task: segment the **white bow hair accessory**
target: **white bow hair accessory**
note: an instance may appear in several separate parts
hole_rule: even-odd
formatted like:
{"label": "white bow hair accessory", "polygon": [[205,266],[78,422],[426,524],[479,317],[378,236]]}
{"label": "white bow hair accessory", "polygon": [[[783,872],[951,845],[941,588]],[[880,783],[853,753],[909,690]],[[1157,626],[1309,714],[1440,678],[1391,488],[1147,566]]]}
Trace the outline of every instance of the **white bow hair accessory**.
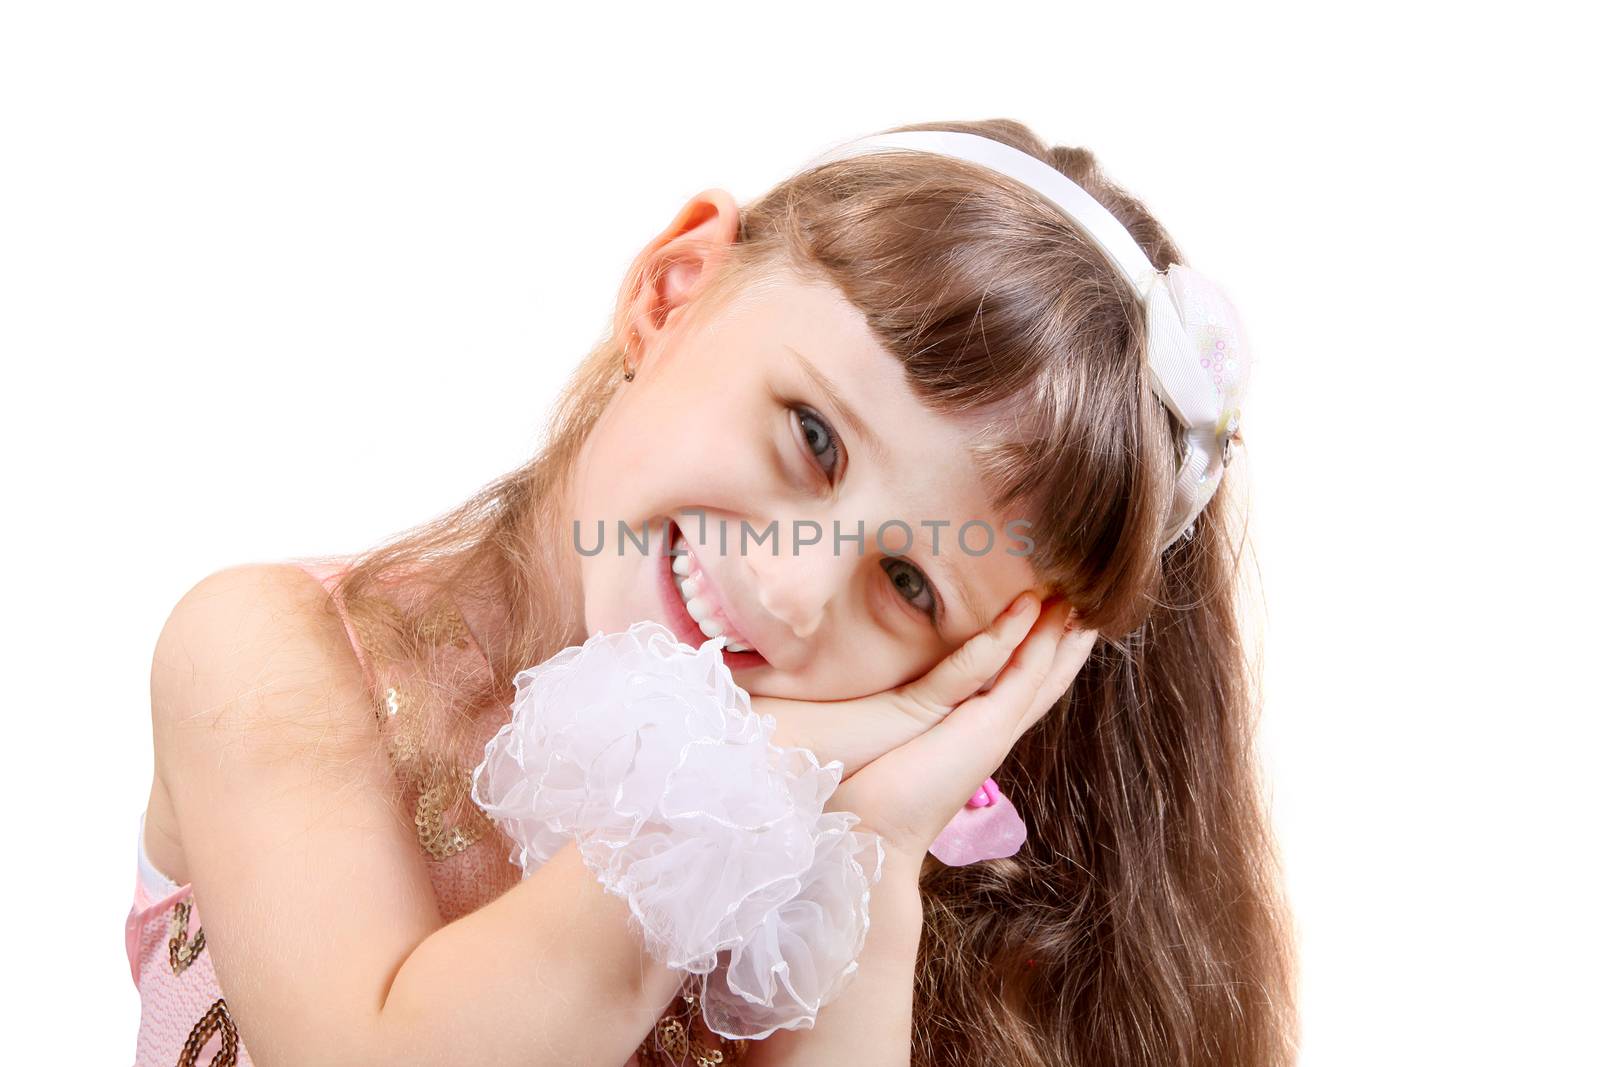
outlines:
{"label": "white bow hair accessory", "polygon": [[1185,427],[1185,452],[1179,468],[1173,515],[1164,534],[1163,549],[1191,531],[1192,523],[1214,494],[1231,459],[1252,360],[1238,314],[1226,295],[1204,276],[1180,264],[1172,264],[1164,274],[1149,270],[1142,278],[1154,391]]}

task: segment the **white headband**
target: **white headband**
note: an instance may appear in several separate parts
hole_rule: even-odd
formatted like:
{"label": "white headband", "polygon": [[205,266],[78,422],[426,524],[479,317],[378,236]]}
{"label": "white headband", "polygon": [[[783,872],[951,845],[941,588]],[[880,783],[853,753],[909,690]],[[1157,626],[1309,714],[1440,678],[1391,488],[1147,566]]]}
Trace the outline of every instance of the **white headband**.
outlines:
{"label": "white headband", "polygon": [[952,131],[903,131],[858,138],[813,158],[806,168],[870,152],[900,150],[921,151],[963,159],[1011,177],[1058,205],[1091,239],[1132,286],[1147,310],[1147,357],[1156,394],[1186,428],[1185,449],[1162,549],[1192,532],[1192,523],[1213,495],[1229,462],[1251,358],[1239,318],[1230,301],[1213,282],[1177,263],[1158,273],[1133,237],[1107,209],[1075,182],[1042,160],[1003,143],[979,135]]}

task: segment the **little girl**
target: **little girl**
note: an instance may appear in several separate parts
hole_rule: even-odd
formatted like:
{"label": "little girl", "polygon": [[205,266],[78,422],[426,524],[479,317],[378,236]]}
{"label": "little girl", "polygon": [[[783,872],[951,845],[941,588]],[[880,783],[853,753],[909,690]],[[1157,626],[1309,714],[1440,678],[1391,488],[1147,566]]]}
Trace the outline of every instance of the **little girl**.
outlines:
{"label": "little girl", "polygon": [[1137,200],[1104,179],[1087,150],[1047,147],[1022,125],[1002,120],[910,126],[835,148],[749,206],[716,189],[696,196],[633,262],[610,331],[564,390],[541,453],[442,518],[358,556],[244,565],[209,575],[179,600],[159,638],[151,674],[156,775],[143,819],[126,948],[142,1002],[138,1064],[1037,1064],[1279,1064],[1293,1058],[1292,956],[1252,751],[1252,698],[1235,616],[1236,532],[1222,475],[1235,453],[1248,352],[1233,311]]}

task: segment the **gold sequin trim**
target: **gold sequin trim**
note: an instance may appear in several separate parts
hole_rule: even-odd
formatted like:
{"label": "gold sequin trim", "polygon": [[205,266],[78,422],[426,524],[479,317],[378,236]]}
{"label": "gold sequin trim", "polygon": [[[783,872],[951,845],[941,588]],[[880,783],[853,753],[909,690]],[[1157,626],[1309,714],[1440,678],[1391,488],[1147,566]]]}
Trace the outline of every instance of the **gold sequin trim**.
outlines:
{"label": "gold sequin trim", "polygon": [[383,618],[382,624],[375,622],[363,615],[350,616],[351,627],[365,648],[382,647],[389,633],[409,634],[414,640],[433,645],[448,645],[458,650],[466,650],[471,640],[470,630],[458,608],[448,603],[438,604],[419,616],[411,614],[386,597],[374,596],[366,600],[372,611]]}
{"label": "gold sequin trim", "polygon": [[[493,828],[488,818],[470,799],[470,771],[429,750],[423,702],[415,698],[404,681],[386,686],[374,712],[385,752],[407,791],[417,790],[412,813],[420,848],[433,860],[444,860],[472,846]],[[471,648],[471,632],[458,608],[448,602],[434,607],[419,617],[409,614],[388,598],[374,597],[369,601],[383,620],[381,624],[359,619],[353,624],[358,636],[369,649],[379,642],[376,630],[389,629],[409,634],[422,643],[436,648],[449,647],[462,651]],[[447,815],[461,809],[461,817],[447,826]]]}
{"label": "gold sequin trim", "polygon": [[383,617],[384,623],[375,623],[363,613],[350,614],[347,619],[363,647],[369,650],[383,646],[385,638],[390,631],[402,632],[407,628],[408,618],[401,608],[385,597],[373,596],[365,599],[363,603],[374,613]]}
{"label": "gold sequin trim", "polygon": [[402,686],[394,685],[386,689],[380,724],[389,758],[400,770],[418,761],[422,750],[422,723],[417,713],[418,703],[409,698]]}
{"label": "gold sequin trim", "polygon": [[488,828],[487,816],[470,800],[465,806],[466,814],[463,819],[448,827],[444,825],[444,815],[470,793],[470,773],[459,769],[423,789],[419,794],[414,813],[419,843],[433,859],[442,860],[462,851],[481,839]]}
{"label": "gold sequin trim", "polygon": [[748,1051],[750,1042],[745,1039],[729,1040],[706,1027],[700,1015],[698,995],[681,991],[674,1006],[658,1020],[652,1032],[639,1047],[636,1054],[642,1067],[679,1067],[686,1064],[696,1067],[708,1067],[741,1063]]}
{"label": "gold sequin trim", "polygon": [[[433,860],[444,860],[468,848],[484,837],[491,827],[488,817],[470,799],[471,772],[426,751],[418,702],[410,698],[403,685],[392,685],[386,689],[384,702],[378,711],[386,750],[403,781],[418,783],[413,815],[419,846]],[[463,813],[454,823],[446,825],[446,816],[457,809]]]}
{"label": "gold sequin trim", "polygon": [[449,605],[441,605],[417,621],[414,631],[423,639],[434,644],[447,644],[458,650],[465,650],[468,646],[470,633],[463,618],[457,609]]}
{"label": "gold sequin trim", "polygon": [[224,999],[218,998],[189,1032],[177,1063],[177,1067],[195,1067],[201,1050],[214,1033],[221,1033],[221,1046],[209,1061],[209,1067],[234,1067],[238,1061],[239,1043],[237,1031]]}
{"label": "gold sequin trim", "polygon": [[176,903],[169,917],[169,961],[173,975],[182,974],[201,953],[205,946],[205,934],[203,928],[197,929],[193,941],[189,939],[188,924],[193,902],[187,899]]}

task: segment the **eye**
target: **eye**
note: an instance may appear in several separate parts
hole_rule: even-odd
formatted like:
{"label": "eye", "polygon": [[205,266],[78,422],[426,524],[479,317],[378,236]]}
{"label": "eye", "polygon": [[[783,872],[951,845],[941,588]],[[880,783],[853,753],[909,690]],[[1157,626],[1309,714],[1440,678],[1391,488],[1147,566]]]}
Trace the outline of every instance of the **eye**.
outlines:
{"label": "eye", "polygon": [[804,442],[812,457],[821,467],[830,482],[834,481],[839,461],[839,450],[837,438],[828,423],[810,409],[796,406],[790,409],[795,413]]}
{"label": "eye", "polygon": [[915,607],[927,614],[930,619],[937,619],[937,600],[932,587],[920,570],[913,564],[901,557],[888,557],[881,561],[883,567],[896,591]]}

